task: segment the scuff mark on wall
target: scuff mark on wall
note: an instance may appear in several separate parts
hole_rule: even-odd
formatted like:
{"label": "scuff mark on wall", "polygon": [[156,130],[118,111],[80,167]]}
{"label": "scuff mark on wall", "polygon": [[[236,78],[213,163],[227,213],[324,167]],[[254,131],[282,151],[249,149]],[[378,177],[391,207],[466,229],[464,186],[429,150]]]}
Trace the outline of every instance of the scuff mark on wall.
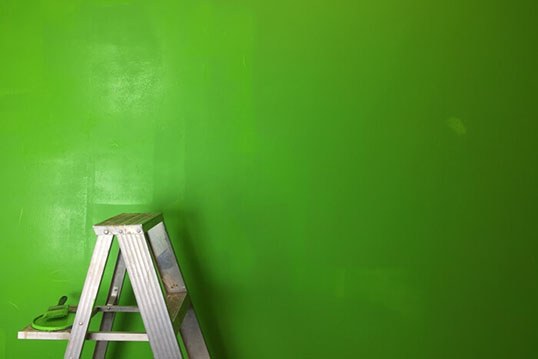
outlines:
{"label": "scuff mark on wall", "polygon": [[16,310],[20,310],[19,306],[13,302],[9,301],[7,301],[7,303],[14,307]]}
{"label": "scuff mark on wall", "polygon": [[467,130],[461,119],[457,117],[450,117],[447,121],[447,123],[448,127],[458,135],[462,136],[466,134]]}
{"label": "scuff mark on wall", "polygon": [[24,208],[21,208],[19,215],[18,221],[17,228],[21,228],[20,227],[22,221],[24,210]]}

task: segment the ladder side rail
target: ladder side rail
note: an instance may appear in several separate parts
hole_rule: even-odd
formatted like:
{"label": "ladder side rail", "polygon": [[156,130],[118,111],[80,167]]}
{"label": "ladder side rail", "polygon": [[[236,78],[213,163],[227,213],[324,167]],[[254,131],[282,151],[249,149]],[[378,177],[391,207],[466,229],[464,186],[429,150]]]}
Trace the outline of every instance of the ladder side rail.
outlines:
{"label": "ladder side rail", "polygon": [[180,333],[184,343],[189,359],[211,359],[202,333],[192,304],[188,309],[180,329]]}
{"label": "ladder side rail", "polygon": [[[107,296],[106,307],[111,307],[118,303],[123,285],[126,272],[126,267],[120,250],[118,254],[114,271],[110,288]],[[100,326],[100,332],[110,332],[112,329],[116,311],[111,311],[109,312],[104,312]],[[104,359],[105,357],[108,346],[108,341],[98,341],[95,347],[93,357],[95,359]]]}
{"label": "ladder side rail", "polygon": [[172,324],[167,307],[159,282],[145,234],[142,232],[137,234],[125,233],[117,235],[121,251],[138,305],[147,334],[155,359],[180,359],[182,358],[177,338],[174,332]]}
{"label": "ladder side rail", "polygon": [[[148,231],[149,242],[151,246],[167,295],[175,294],[173,292],[187,292],[184,280],[165,225],[164,220]],[[174,321],[174,327],[180,327],[180,333],[188,353],[190,359],[210,359],[207,347],[194,310],[189,298],[185,298],[188,300],[186,314],[179,315]]]}
{"label": "ladder side rail", "polygon": [[164,221],[161,221],[148,231],[147,233],[152,251],[164,286],[164,289],[167,295],[183,292],[186,292],[186,288],[177,259],[170,241]]}
{"label": "ladder side rail", "polygon": [[91,260],[88,272],[86,277],[71,333],[67,346],[64,359],[79,359],[82,352],[83,347],[97,294],[99,289],[110,250],[113,237],[111,234],[97,236],[97,240]]}

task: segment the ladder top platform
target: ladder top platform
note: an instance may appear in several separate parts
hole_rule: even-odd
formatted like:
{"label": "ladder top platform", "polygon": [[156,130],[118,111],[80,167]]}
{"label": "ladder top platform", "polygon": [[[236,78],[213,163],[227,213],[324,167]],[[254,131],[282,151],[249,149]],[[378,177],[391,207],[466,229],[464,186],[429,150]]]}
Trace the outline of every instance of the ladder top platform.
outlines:
{"label": "ladder top platform", "polygon": [[163,217],[161,213],[123,213],[106,220],[93,226],[94,230],[97,235],[118,234],[133,234],[145,232],[159,223],[163,221]]}

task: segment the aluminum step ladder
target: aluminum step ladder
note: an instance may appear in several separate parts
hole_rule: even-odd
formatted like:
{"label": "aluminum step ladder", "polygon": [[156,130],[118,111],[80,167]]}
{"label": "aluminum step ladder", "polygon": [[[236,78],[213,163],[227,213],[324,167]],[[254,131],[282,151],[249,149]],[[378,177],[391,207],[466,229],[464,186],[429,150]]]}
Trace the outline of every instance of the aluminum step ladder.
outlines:
{"label": "aluminum step ladder", "polygon": [[[29,326],[19,332],[18,339],[29,339],[68,340],[64,359],[79,359],[86,340],[97,340],[93,355],[93,359],[104,359],[109,341],[148,341],[155,359],[183,359],[177,336],[179,332],[189,359],[210,359],[208,351],[193,307],[189,299],[188,293],[161,214],[147,213],[142,214],[132,213],[118,215],[93,226],[97,239],[78,307],[72,307],[76,312],[72,328],[63,331],[49,332],[38,331]],[[120,250],[118,254],[105,306],[94,306],[114,238],[118,240]],[[111,332],[116,312],[140,312],[147,333],[119,332]],[[138,307],[124,306],[117,305],[126,272],[129,276]],[[97,312],[103,312],[99,332],[89,332],[88,327],[91,319]]]}

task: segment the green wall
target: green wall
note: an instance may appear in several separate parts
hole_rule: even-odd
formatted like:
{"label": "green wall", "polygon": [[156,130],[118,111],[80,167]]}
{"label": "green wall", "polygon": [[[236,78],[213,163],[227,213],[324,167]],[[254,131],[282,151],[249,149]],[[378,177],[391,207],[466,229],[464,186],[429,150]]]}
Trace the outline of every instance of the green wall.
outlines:
{"label": "green wall", "polygon": [[[163,211],[211,352],[215,358],[244,359],[285,358],[533,358],[538,356],[537,276],[538,272],[538,136],[537,1],[460,1],[293,1],[191,0],[169,1],[102,0],[54,1],[0,0],[0,148],[2,155],[0,220],[2,228],[0,311],[0,358],[62,358],[66,342],[16,341],[16,332],[64,293],[77,302],[94,243],[91,225],[120,212]],[[112,345],[111,358],[152,358],[147,343]],[[140,319],[129,317],[119,319],[118,328],[141,329]],[[133,302],[132,291],[128,288],[122,302]],[[90,358],[92,345],[88,345],[83,358]]]}

